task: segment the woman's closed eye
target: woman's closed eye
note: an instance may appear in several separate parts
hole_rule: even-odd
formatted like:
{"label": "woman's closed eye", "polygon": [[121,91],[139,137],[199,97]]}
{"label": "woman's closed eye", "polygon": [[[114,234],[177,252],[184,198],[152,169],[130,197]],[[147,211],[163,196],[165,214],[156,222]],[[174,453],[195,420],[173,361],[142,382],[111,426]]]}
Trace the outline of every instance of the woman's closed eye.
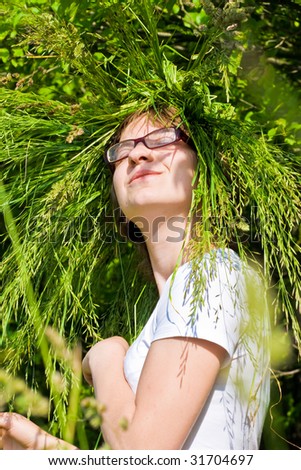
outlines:
{"label": "woman's closed eye", "polygon": [[116,160],[124,159],[129,157],[129,154],[133,147],[134,146],[125,145],[121,145],[120,148],[118,148],[116,155]]}

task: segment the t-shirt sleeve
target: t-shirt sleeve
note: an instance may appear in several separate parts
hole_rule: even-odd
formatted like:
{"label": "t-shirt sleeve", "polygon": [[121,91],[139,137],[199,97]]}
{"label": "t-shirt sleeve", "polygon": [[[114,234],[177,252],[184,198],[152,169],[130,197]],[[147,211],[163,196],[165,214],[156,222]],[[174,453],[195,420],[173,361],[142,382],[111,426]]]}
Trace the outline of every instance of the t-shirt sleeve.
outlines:
{"label": "t-shirt sleeve", "polygon": [[246,306],[243,300],[245,288],[241,266],[231,262],[227,259],[222,258],[214,261],[208,260],[200,263],[197,274],[192,277],[190,265],[185,265],[179,268],[167,294],[167,301],[163,302],[158,306],[157,321],[153,339],[156,340],[171,337],[192,337],[211,341],[223,347],[230,357],[225,361],[224,366],[233,355],[240,336]]}

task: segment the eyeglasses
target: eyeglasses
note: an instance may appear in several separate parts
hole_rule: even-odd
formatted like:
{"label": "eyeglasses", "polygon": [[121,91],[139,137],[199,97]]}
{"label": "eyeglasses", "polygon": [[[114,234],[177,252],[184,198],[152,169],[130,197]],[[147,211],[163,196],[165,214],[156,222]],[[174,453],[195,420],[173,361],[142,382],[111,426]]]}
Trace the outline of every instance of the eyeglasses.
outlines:
{"label": "eyeglasses", "polygon": [[122,141],[112,146],[107,150],[106,154],[106,158],[109,163],[114,163],[128,157],[130,152],[132,151],[139,142],[142,142],[147,148],[152,149],[164,147],[168,145],[176,142],[180,140],[187,142],[189,138],[181,129],[173,127],[168,128],[162,128],[154,131],[142,137],[135,139],[130,139]]}

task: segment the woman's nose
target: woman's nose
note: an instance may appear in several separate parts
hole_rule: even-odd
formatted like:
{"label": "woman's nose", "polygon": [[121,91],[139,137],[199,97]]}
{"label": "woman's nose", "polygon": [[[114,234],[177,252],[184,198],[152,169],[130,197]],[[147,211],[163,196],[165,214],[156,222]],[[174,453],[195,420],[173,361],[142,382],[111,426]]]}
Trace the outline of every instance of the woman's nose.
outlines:
{"label": "woman's nose", "polygon": [[142,143],[144,142],[139,142],[129,153],[128,157],[130,161],[136,164],[142,161],[152,160],[153,158],[152,154],[152,150],[147,147]]}

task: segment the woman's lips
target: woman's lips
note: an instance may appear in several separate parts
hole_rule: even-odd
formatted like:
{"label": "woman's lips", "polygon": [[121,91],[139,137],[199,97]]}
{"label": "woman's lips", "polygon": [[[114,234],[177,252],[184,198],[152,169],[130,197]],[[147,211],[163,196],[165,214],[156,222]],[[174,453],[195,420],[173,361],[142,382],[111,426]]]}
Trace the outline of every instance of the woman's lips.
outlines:
{"label": "woman's lips", "polygon": [[146,176],[158,175],[161,173],[159,172],[158,172],[150,170],[139,170],[130,178],[129,183],[130,184],[134,181],[138,179],[140,179]]}

